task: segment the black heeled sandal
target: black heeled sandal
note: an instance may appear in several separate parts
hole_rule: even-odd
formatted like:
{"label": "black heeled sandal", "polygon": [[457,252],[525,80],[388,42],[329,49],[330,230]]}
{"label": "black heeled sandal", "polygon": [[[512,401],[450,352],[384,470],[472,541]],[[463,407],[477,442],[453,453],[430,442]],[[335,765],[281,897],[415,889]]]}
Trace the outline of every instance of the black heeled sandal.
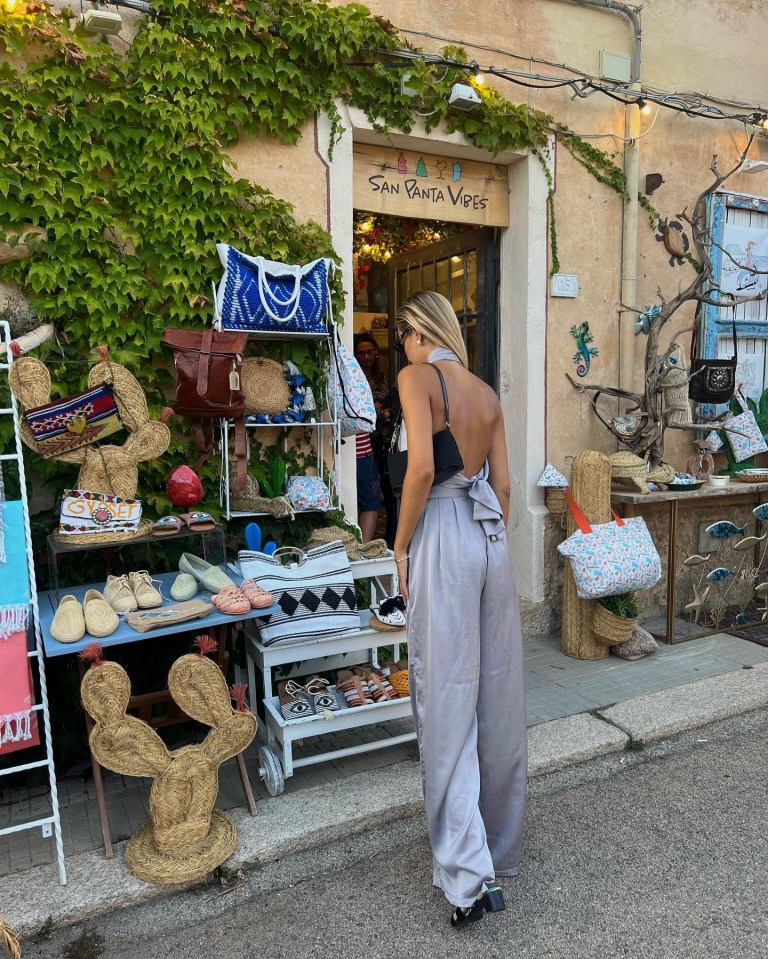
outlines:
{"label": "black heeled sandal", "polygon": [[502,891],[499,886],[492,886],[481,896],[479,901],[483,903],[485,911],[490,912],[498,912],[506,910],[506,906]]}
{"label": "black heeled sandal", "polygon": [[479,921],[483,918],[485,908],[482,896],[475,901],[471,907],[466,908],[460,907],[456,907],[450,918],[451,925],[456,929],[460,929],[465,927],[471,923]]}

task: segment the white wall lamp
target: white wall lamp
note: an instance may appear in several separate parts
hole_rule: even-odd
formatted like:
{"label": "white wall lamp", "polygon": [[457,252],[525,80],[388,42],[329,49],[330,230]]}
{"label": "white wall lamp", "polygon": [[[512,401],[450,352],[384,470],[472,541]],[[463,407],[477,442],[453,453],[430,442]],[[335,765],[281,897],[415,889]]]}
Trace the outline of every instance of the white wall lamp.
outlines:
{"label": "white wall lamp", "polygon": [[452,86],[448,102],[449,106],[461,111],[468,112],[480,105],[481,99],[478,93],[469,84],[456,83]]}
{"label": "white wall lamp", "polygon": [[740,167],[738,172],[744,174],[755,174],[768,172],[768,161],[759,160],[753,161],[749,160],[745,160]]}

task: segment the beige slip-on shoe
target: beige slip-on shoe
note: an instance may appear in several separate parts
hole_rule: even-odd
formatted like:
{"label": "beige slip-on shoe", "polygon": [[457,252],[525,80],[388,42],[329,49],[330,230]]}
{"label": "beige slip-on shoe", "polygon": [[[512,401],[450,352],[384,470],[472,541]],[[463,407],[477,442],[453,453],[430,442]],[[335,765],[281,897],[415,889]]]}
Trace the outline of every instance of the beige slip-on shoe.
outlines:
{"label": "beige slip-on shoe", "polygon": [[145,570],[128,573],[128,579],[129,583],[137,602],[139,609],[148,609],[161,606],[163,602],[163,598],[161,594],[153,585],[150,573]]}
{"label": "beige slip-on shoe", "polygon": [[83,602],[83,612],[86,632],[96,638],[103,638],[113,634],[118,627],[119,621],[117,614],[98,590],[90,589],[86,592]]}
{"label": "beige slip-on shoe", "polygon": [[50,630],[51,636],[60,643],[73,643],[81,639],[85,633],[85,623],[82,606],[73,595],[67,594],[62,597],[53,619]]}
{"label": "beige slip-on shoe", "polygon": [[130,586],[128,576],[124,575],[118,576],[108,575],[103,592],[104,600],[117,612],[124,612],[133,611],[138,608],[137,600]]}

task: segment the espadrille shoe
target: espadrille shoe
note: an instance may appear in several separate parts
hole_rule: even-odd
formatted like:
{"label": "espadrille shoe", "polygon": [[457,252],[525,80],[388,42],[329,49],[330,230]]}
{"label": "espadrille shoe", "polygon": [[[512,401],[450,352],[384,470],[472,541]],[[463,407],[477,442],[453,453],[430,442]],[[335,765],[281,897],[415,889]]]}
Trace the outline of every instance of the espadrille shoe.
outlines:
{"label": "espadrille shoe", "polygon": [[136,600],[139,609],[145,609],[154,608],[162,605],[163,601],[162,595],[153,585],[151,576],[147,570],[132,572],[128,574],[128,580]]}
{"label": "espadrille shoe", "polygon": [[196,555],[184,552],[179,559],[179,570],[194,576],[206,589],[213,593],[217,593],[228,586],[235,586],[234,582],[217,566],[212,565]]}
{"label": "espadrille shoe", "polygon": [[85,629],[91,637],[102,638],[112,635],[118,627],[120,621],[115,611],[106,601],[101,593],[94,589],[89,589],[85,595],[82,608],[84,617]]}
{"label": "espadrille shoe", "polygon": [[197,593],[199,589],[198,581],[191,574],[185,573],[179,573],[175,579],[170,589],[170,594],[173,599],[177,601],[184,601],[192,599]]}
{"label": "espadrille shoe", "polygon": [[108,575],[103,593],[104,598],[117,613],[124,612],[133,611],[138,608],[137,600],[129,584],[129,580],[126,575],[116,576],[112,575]]}
{"label": "espadrille shoe", "polygon": [[52,622],[50,629],[51,636],[60,643],[73,643],[81,639],[85,633],[85,623],[82,606],[73,595],[67,594],[62,597]]}

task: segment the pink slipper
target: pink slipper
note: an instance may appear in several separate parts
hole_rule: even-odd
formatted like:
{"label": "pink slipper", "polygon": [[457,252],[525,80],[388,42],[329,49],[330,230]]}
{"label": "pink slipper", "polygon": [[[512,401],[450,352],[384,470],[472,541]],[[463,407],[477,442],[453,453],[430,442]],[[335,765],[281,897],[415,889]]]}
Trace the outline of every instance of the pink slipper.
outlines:
{"label": "pink slipper", "polygon": [[247,598],[252,608],[265,608],[271,605],[274,601],[272,594],[257,585],[254,580],[250,578],[246,578],[241,583],[240,588]]}
{"label": "pink slipper", "polygon": [[231,615],[239,615],[249,612],[251,608],[250,602],[241,588],[233,584],[223,587],[220,592],[212,597],[212,602],[220,612]]}

